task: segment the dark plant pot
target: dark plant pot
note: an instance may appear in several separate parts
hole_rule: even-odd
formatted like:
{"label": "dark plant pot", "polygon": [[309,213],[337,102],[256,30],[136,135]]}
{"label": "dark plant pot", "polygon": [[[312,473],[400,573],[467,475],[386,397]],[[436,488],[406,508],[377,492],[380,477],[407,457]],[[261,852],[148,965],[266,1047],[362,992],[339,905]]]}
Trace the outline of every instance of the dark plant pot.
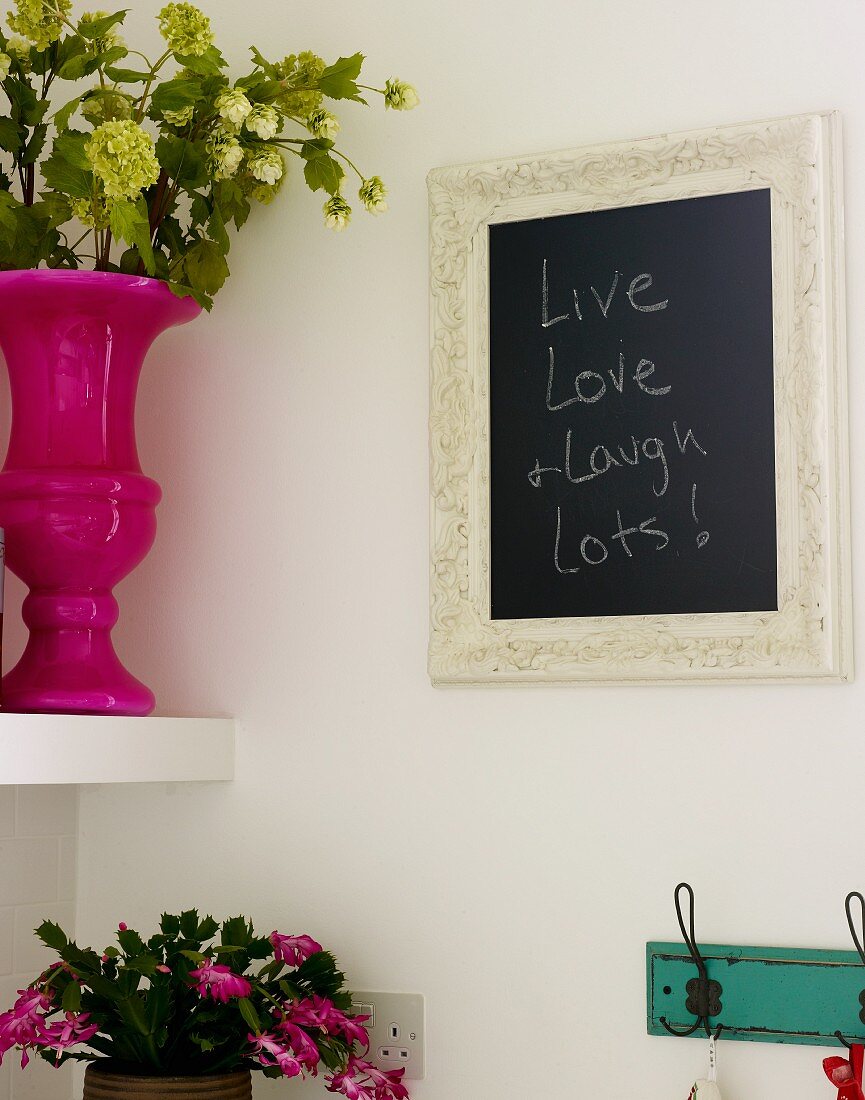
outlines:
{"label": "dark plant pot", "polygon": [[88,1065],[85,1075],[83,1100],[158,1100],[162,1097],[170,1097],[174,1100],[252,1100],[251,1071],[245,1070],[209,1076],[142,1076],[125,1073],[96,1061]]}

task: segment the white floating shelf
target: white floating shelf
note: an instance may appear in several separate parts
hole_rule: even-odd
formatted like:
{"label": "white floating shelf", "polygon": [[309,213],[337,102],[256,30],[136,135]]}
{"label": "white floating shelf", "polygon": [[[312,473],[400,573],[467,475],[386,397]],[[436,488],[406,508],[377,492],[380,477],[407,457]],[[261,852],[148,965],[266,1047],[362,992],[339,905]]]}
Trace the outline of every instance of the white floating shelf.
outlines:
{"label": "white floating shelf", "polygon": [[137,717],[0,713],[0,784],[82,784],[230,780],[234,778],[235,720],[224,718]]}

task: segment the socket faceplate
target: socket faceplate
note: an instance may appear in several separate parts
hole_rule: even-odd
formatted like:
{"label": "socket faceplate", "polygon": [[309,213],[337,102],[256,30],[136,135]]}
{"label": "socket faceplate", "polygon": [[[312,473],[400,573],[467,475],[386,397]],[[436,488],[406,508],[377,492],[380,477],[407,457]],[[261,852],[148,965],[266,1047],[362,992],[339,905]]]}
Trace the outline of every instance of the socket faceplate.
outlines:
{"label": "socket faceplate", "polygon": [[419,994],[355,991],[352,995],[352,1010],[357,1015],[367,1015],[371,1017],[365,1024],[370,1036],[369,1060],[382,1069],[405,1068],[405,1079],[416,1080],[424,1077],[424,997]]}

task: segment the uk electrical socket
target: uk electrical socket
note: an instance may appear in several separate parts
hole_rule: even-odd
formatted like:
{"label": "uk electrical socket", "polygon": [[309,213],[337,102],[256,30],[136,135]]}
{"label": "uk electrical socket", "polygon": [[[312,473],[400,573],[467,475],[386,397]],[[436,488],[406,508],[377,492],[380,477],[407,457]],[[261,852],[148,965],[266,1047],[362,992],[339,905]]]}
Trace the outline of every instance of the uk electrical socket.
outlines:
{"label": "uk electrical socket", "polygon": [[369,1060],[382,1069],[405,1068],[405,1079],[416,1080],[424,1077],[424,997],[418,994],[357,991],[352,993],[352,1010],[357,1015],[367,1015],[371,1018],[364,1024],[370,1035]]}

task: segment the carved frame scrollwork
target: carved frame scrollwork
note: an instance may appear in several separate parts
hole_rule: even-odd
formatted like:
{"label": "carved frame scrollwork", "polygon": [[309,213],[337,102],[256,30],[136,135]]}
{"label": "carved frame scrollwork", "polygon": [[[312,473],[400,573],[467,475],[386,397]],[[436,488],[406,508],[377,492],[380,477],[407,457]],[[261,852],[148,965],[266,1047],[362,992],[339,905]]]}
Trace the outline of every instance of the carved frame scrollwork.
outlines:
{"label": "carved frame scrollwork", "polygon": [[[436,169],[428,176],[431,216],[431,626],[429,669],[433,683],[473,683],[846,680],[852,676],[849,504],[839,116],[825,113],[735,125],[550,154]],[[771,187],[772,218],[776,465],[779,610],[774,612],[530,620],[491,620],[489,591],[488,224],[745,190]]]}

